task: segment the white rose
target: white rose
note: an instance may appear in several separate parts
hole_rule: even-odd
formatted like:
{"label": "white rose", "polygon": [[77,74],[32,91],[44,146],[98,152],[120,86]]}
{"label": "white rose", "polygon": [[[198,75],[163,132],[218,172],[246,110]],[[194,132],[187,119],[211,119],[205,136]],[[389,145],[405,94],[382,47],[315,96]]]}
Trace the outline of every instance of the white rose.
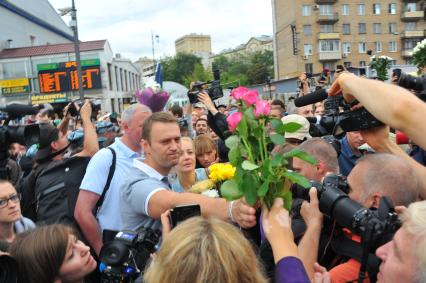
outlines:
{"label": "white rose", "polygon": [[201,195],[202,195],[212,198],[218,198],[219,196],[218,191],[215,189],[210,189],[212,190],[208,190],[201,193]]}

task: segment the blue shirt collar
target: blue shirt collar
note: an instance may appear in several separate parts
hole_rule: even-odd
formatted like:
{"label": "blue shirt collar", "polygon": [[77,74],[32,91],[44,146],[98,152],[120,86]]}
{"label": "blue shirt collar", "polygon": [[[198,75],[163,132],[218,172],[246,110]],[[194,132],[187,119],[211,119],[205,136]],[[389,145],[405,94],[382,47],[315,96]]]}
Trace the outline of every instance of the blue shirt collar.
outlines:
{"label": "blue shirt collar", "polygon": [[131,149],[121,141],[121,138],[115,138],[115,142],[117,147],[118,147],[121,152],[123,152],[126,157],[131,158],[136,158],[141,156],[143,154],[134,151]]}

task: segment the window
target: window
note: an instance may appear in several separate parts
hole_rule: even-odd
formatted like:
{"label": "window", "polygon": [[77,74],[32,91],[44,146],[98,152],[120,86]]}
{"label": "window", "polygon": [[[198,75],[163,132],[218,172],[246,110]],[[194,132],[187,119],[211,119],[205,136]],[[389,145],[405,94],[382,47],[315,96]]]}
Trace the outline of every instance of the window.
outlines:
{"label": "window", "polygon": [[391,41],[389,42],[388,51],[391,52],[397,52],[397,42],[395,41]]}
{"label": "window", "polygon": [[302,8],[302,16],[310,16],[311,14],[311,5],[303,5]]}
{"label": "window", "polygon": [[319,42],[320,48],[320,52],[335,52],[339,51],[339,45],[340,41],[338,40],[320,40]]}
{"label": "window", "polygon": [[312,44],[304,44],[304,53],[305,57],[307,55],[311,55],[313,54],[312,49]]}
{"label": "window", "polygon": [[389,6],[389,14],[396,14],[397,4],[395,3],[390,3]]}
{"label": "window", "polygon": [[343,24],[342,27],[342,34],[347,35],[351,34],[350,33],[350,24]]}
{"label": "window", "polygon": [[417,29],[417,27],[416,22],[406,22],[405,25],[405,30],[408,31],[416,31]]}
{"label": "window", "polygon": [[404,9],[408,12],[413,12],[417,10],[416,8],[416,4],[415,2],[411,2],[406,4],[406,9]]}
{"label": "window", "polygon": [[359,23],[358,26],[359,34],[366,34],[366,23]]}
{"label": "window", "polygon": [[393,66],[397,65],[397,60],[392,60],[390,61],[391,65],[392,66]]}
{"label": "window", "polygon": [[349,42],[345,42],[343,43],[342,44],[342,52],[347,54],[351,53],[351,43]]}
{"label": "window", "polygon": [[414,48],[420,40],[421,39],[405,39],[404,42],[404,50],[409,50]]}
{"label": "window", "polygon": [[320,32],[323,33],[329,33],[333,32],[334,28],[333,30],[333,25],[331,24],[321,24],[320,27]]}
{"label": "window", "polygon": [[324,15],[325,16],[329,15],[333,15],[333,5],[319,5],[319,11],[320,15]]}
{"label": "window", "polygon": [[391,34],[395,34],[397,31],[397,24],[395,23],[389,23],[389,33]]}
{"label": "window", "polygon": [[303,25],[303,34],[307,36],[310,35],[312,35],[312,26],[310,25]]}
{"label": "window", "polygon": [[358,15],[365,15],[365,5],[363,4],[359,4],[358,7]]}
{"label": "window", "polygon": [[362,42],[358,43],[358,49],[359,53],[366,53],[367,51],[367,44],[365,42]]}
{"label": "window", "polygon": [[366,67],[366,62],[364,61],[360,61],[359,64],[360,67]]}
{"label": "window", "polygon": [[375,42],[374,44],[375,48],[375,52],[378,53],[382,52],[382,42]]}
{"label": "window", "polygon": [[341,14],[346,16],[349,15],[349,5],[347,4],[343,4],[341,8],[342,8],[341,10]]}
{"label": "window", "polygon": [[347,69],[352,67],[351,62],[344,62],[344,67]]}
{"label": "window", "polygon": [[381,24],[382,23],[373,23],[373,30],[374,34],[380,34],[382,33]]}
{"label": "window", "polygon": [[373,14],[376,15],[380,15],[381,13],[381,5],[379,4],[373,4]]}
{"label": "window", "polygon": [[313,72],[313,63],[309,63],[305,64],[305,69],[306,73],[308,73],[312,74]]}

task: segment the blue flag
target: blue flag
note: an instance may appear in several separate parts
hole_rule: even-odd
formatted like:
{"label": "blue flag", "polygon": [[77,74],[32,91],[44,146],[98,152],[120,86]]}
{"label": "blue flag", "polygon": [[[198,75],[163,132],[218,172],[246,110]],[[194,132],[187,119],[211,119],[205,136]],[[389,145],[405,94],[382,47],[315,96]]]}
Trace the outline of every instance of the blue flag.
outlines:
{"label": "blue flag", "polygon": [[160,84],[161,87],[163,87],[163,76],[162,71],[161,64],[159,61],[156,66],[155,77],[155,81],[159,84]]}

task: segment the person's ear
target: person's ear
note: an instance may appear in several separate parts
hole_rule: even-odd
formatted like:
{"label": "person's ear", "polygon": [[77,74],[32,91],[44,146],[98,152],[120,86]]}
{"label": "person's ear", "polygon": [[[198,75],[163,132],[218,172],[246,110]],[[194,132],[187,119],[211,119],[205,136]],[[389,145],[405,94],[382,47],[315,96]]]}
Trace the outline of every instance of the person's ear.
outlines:
{"label": "person's ear", "polygon": [[144,139],[141,139],[140,144],[143,150],[145,155],[151,154],[151,150],[150,145],[148,141]]}
{"label": "person's ear", "polygon": [[369,207],[373,207],[378,208],[380,204],[380,200],[382,196],[382,194],[378,192],[376,192],[372,194],[369,198],[371,203],[370,203]]}

